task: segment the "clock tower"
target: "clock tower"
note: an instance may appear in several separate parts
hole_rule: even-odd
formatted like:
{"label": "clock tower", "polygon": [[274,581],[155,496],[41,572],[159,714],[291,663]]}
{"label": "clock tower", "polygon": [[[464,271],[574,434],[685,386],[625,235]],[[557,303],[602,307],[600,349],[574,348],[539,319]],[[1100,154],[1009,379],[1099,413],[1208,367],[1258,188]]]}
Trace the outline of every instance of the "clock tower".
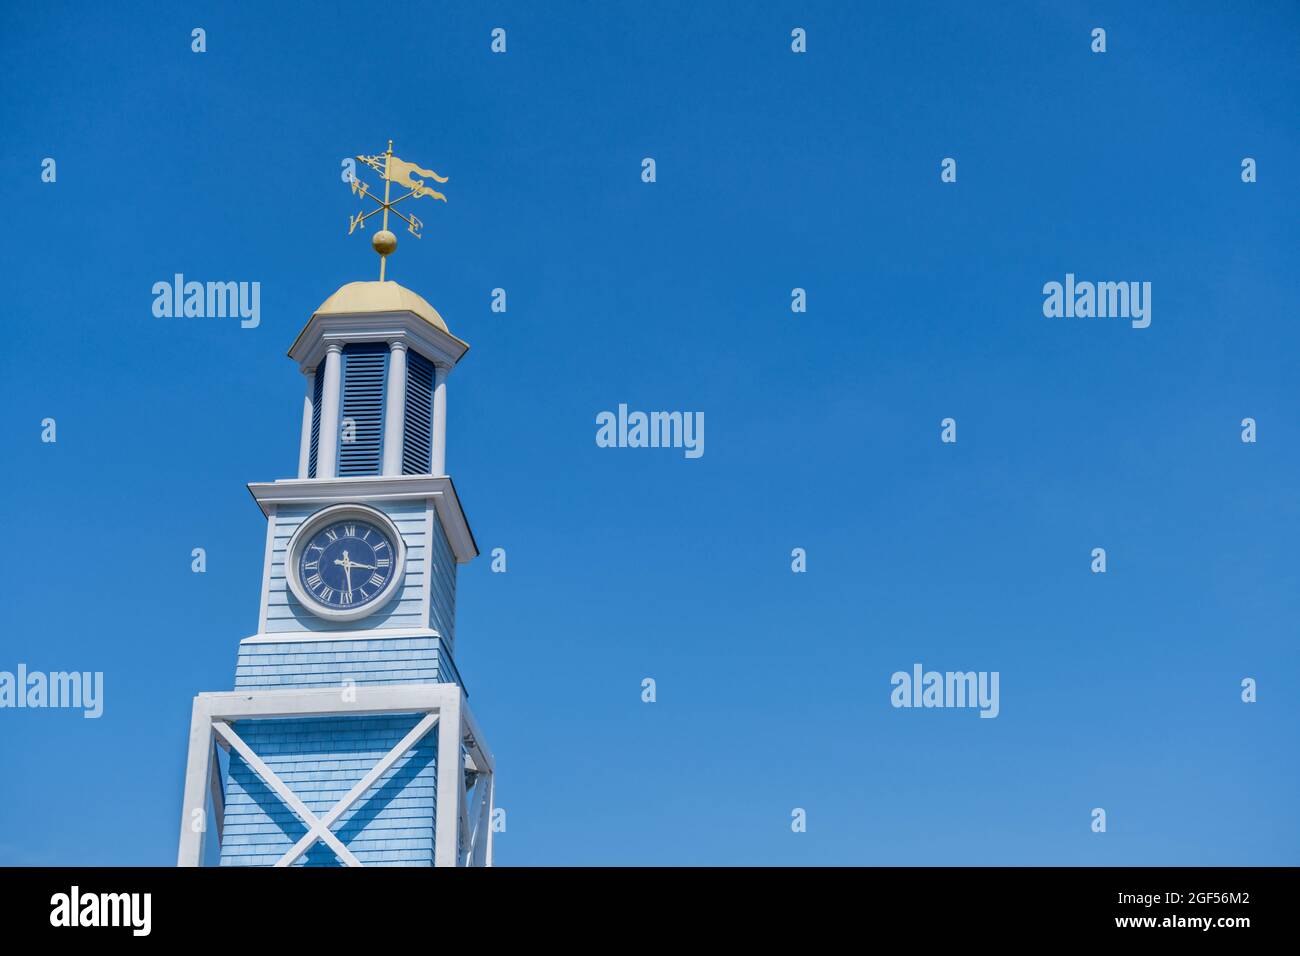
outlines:
{"label": "clock tower", "polygon": [[[468,694],[455,662],[456,569],[479,553],[445,463],[446,379],[468,349],[426,300],[383,276],[397,239],[387,228],[390,211],[418,236],[421,220],[393,208],[407,199],[447,199],[415,174],[443,184],[447,179],[393,156],[391,141],[386,154],[356,157],[384,178],[383,201],[353,175],[352,192],[379,205],[352,218],[350,232],[381,211],[384,225],[371,242],[380,259],[380,281],[347,283],[320,305],[288,351],[306,377],[297,477],[248,486],[267,523],[256,633],[240,641],[233,691],[204,693],[194,697],[180,831],[179,866],[203,866],[210,830],[218,840],[221,866],[433,866],[492,865],[494,761],[468,707]],[[392,183],[411,190],[391,199]]]}

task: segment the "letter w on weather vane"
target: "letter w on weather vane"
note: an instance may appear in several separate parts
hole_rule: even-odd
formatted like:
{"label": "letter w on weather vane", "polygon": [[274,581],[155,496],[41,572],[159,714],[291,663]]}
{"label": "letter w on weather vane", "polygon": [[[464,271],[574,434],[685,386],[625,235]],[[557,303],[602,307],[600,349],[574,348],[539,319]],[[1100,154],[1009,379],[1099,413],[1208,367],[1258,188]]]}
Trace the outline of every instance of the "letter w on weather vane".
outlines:
{"label": "letter w on weather vane", "polygon": [[[425,177],[441,184],[449,180],[433,171],[405,161],[393,155],[390,139],[385,154],[369,156],[359,155],[355,158],[379,173],[384,181],[383,200],[379,198],[368,185],[354,175],[350,183],[353,194],[376,203],[376,208],[349,217],[349,236],[358,228],[364,229],[366,220],[382,212],[382,228],[372,237],[372,246],[381,257],[380,281],[384,281],[386,257],[397,247],[396,236],[388,230],[388,216],[390,212],[408,224],[408,231],[417,238],[421,238],[422,221],[413,214],[406,215],[393,207],[407,199],[427,196],[446,202],[446,196],[426,183]],[[393,182],[410,190],[394,200],[390,197]]]}

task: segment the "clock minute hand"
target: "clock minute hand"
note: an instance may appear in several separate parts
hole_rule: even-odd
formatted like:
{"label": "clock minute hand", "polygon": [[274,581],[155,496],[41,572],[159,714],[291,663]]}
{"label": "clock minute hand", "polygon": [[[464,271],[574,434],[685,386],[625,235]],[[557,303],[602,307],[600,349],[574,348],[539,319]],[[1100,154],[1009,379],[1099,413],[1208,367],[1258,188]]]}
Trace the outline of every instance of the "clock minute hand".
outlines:
{"label": "clock minute hand", "polygon": [[352,591],[350,576],[351,567],[356,566],[349,559],[348,551],[344,550],[342,559],[335,559],[334,564],[344,566],[346,582],[349,593]]}

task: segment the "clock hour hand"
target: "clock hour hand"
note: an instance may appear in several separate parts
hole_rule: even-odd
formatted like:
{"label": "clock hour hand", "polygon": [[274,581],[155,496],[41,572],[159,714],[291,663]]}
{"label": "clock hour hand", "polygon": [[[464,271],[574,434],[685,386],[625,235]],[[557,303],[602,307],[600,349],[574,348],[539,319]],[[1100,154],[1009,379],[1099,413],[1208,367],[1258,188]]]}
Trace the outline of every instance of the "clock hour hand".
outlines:
{"label": "clock hour hand", "polygon": [[334,563],[337,565],[342,565],[348,567],[375,570],[375,566],[352,561],[351,562],[350,558],[345,550],[343,560],[336,559]]}

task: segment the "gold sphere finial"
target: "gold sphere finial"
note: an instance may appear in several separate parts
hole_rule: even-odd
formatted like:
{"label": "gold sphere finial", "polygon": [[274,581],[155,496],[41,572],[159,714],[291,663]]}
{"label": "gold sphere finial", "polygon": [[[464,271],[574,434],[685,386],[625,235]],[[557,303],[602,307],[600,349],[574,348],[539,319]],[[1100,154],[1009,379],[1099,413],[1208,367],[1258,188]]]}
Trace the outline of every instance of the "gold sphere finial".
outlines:
{"label": "gold sphere finial", "polygon": [[384,229],[375,233],[372,238],[372,246],[377,253],[382,256],[386,256],[392,253],[395,249],[397,245],[397,238],[394,233],[386,229]]}

